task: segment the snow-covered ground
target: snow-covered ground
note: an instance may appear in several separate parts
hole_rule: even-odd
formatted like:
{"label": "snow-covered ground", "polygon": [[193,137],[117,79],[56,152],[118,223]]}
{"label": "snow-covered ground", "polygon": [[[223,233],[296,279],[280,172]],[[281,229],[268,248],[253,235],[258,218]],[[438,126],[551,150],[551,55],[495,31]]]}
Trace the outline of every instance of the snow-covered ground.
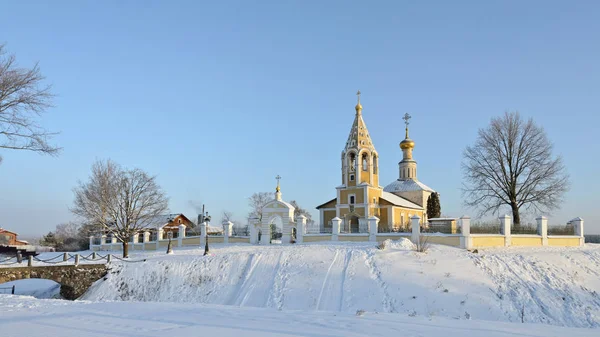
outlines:
{"label": "snow-covered ground", "polygon": [[260,307],[284,310],[322,311],[352,314],[359,310],[374,313],[397,313],[399,317],[418,317],[542,323],[573,327],[600,328],[600,245],[588,245],[582,248],[511,248],[480,251],[476,254],[455,248],[435,245],[425,254],[412,251],[407,240],[392,243],[386,250],[378,250],[373,243],[329,243],[286,246],[212,245],[210,257],[203,257],[200,249],[177,250],[174,255],[166,255],[162,252],[135,252],[130,259],[148,258],[146,262],[134,263],[115,262],[106,280],[99,280],[82,299],[97,301],[114,300],[125,301],[190,302],[245,307]]}
{"label": "snow-covered ground", "polygon": [[479,337],[537,337],[587,337],[598,336],[598,330],[593,329],[557,327],[548,325],[447,319],[439,317],[425,317],[368,312],[362,314],[307,311],[279,311],[271,309],[180,303],[101,302],[46,300],[6,295],[0,295],[0,334],[4,337],[41,337],[58,336],[62,337],[99,336],[132,337],[175,336],[179,337],[204,336],[237,337],[302,336],[313,337],[356,336],[382,336]]}

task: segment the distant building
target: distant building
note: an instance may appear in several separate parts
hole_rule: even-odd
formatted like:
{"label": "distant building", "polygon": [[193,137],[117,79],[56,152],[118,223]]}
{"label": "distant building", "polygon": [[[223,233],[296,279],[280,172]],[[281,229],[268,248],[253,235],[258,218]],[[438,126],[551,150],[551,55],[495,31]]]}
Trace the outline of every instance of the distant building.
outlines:
{"label": "distant building", "polygon": [[7,246],[17,246],[28,245],[28,241],[18,240],[17,238],[18,234],[14,232],[6,230],[7,229],[0,228],[0,245]]}
{"label": "distant building", "polygon": [[149,222],[146,228],[152,232],[154,232],[153,235],[161,228],[163,232],[163,237],[158,239],[165,239],[168,237],[168,233],[172,233],[173,237],[177,237],[179,229],[179,225],[186,225],[186,230],[190,230],[194,227],[194,223],[190,220],[184,215],[180,213],[176,214],[168,214],[160,215],[149,221]]}

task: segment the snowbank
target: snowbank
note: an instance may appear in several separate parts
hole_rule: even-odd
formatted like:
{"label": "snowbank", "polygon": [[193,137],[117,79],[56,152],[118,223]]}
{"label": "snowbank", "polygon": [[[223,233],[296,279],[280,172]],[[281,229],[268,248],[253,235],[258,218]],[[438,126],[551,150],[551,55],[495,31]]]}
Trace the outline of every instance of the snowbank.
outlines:
{"label": "snowbank", "polygon": [[386,250],[378,250],[373,243],[340,243],[334,244],[311,244],[287,246],[213,245],[210,256],[203,257],[201,249],[177,250],[173,256],[158,252],[134,255],[131,259],[148,258],[144,263],[115,263],[107,278],[96,283],[83,298],[89,300],[151,301],[166,302],[192,302],[250,307],[262,307],[289,310],[313,310],[352,313],[358,311],[399,313],[411,316],[465,318],[519,322],[545,323],[575,327],[600,327],[600,245],[591,245],[581,248],[513,248],[484,251],[475,254],[459,249],[434,244],[426,254],[412,251],[406,242],[391,243]]}

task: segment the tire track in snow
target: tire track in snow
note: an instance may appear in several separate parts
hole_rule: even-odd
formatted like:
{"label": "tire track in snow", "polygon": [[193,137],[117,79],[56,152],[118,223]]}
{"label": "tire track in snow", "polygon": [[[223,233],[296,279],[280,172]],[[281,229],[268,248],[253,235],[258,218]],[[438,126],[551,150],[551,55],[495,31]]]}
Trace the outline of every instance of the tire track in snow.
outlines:
{"label": "tire track in snow", "polygon": [[[334,256],[323,281],[322,285],[317,301],[315,310],[321,310],[322,306],[321,303],[324,296],[329,298],[330,288],[334,285],[330,279],[332,278],[331,275],[335,265],[338,263],[339,256],[340,254],[340,250],[336,248]],[[327,295],[325,291],[327,287]]]}
{"label": "tire track in snow", "polygon": [[232,298],[231,305],[242,306],[247,299],[249,291],[251,290],[252,284],[249,282],[256,267],[260,261],[262,255],[258,254],[251,254],[244,272],[241,285],[239,286],[235,296]]}
{"label": "tire track in snow", "polygon": [[383,308],[386,312],[393,313],[397,312],[395,303],[395,299],[389,294],[388,287],[387,283],[382,279],[381,272],[379,268],[375,263],[375,254],[373,250],[367,252],[365,252],[366,256],[365,261],[368,267],[370,273],[372,277],[376,282],[382,291],[384,297],[382,301]]}
{"label": "tire track in snow", "polygon": [[339,307],[338,311],[343,311],[345,284],[347,277],[348,273],[348,269],[352,255],[352,250],[348,250],[347,255],[346,253],[344,267],[342,273],[342,278],[340,286],[340,292],[339,299],[340,297],[339,303]]}
{"label": "tire track in snow", "polygon": [[281,310],[283,305],[283,301],[285,286],[287,279],[287,273],[284,268],[284,267],[288,265],[289,259],[289,254],[282,252],[279,257],[277,264],[274,269],[271,279],[272,279],[271,286],[269,287],[270,291],[265,304],[265,307],[275,307],[279,310]]}

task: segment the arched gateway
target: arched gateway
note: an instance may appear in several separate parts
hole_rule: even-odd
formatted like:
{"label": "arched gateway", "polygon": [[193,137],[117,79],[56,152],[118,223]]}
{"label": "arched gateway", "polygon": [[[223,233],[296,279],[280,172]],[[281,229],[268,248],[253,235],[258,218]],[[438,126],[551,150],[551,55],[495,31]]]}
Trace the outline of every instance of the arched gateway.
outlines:
{"label": "arched gateway", "polygon": [[295,207],[281,199],[281,191],[279,183],[280,177],[277,176],[278,183],[276,188],[275,199],[271,201],[263,208],[262,219],[251,219],[250,227],[251,233],[251,243],[258,243],[258,232],[261,231],[260,240],[260,244],[268,244],[272,243],[273,231],[272,225],[281,223],[281,244],[288,244],[292,242],[293,233],[295,232],[296,225],[294,219],[294,215]]}

